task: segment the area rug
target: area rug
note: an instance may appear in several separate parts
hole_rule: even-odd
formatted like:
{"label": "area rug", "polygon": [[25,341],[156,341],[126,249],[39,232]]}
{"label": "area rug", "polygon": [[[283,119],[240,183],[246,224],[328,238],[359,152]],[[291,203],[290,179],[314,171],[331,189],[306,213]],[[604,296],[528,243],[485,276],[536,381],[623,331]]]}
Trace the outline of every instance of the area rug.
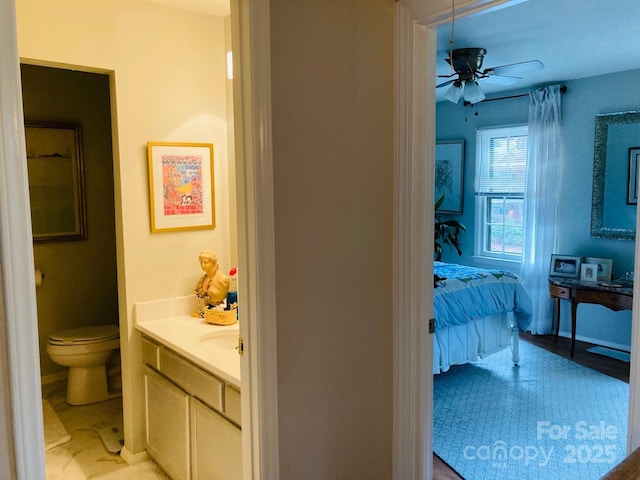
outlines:
{"label": "area rug", "polygon": [[71,438],[58,416],[47,399],[43,399],[43,412],[44,434],[45,451],[49,450],[55,447],[70,441]]}
{"label": "area rug", "polygon": [[597,347],[592,347],[587,349],[588,352],[594,353],[612,358],[629,363],[630,361],[630,354],[622,351],[600,346],[595,346]]}
{"label": "area rug", "polygon": [[467,480],[506,479],[510,480],[563,479],[599,479],[625,457],[629,394],[628,384],[580,365],[525,342],[520,342],[520,367],[513,366],[509,349],[475,363],[452,367],[448,372],[434,376],[434,416],[433,451]]}

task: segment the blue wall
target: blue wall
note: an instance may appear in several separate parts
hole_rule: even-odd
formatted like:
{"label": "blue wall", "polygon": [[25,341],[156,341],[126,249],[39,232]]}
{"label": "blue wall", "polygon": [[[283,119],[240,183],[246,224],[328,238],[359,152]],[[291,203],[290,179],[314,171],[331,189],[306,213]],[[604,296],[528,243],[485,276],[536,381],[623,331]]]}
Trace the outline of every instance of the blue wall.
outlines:
{"label": "blue wall", "polygon": [[[562,99],[562,119],[563,163],[560,168],[561,191],[558,208],[558,247],[556,253],[586,257],[613,258],[613,278],[621,277],[625,272],[633,270],[635,245],[632,241],[597,239],[590,237],[592,177],[595,118],[597,114],[640,110],[640,90],[632,87],[637,81],[640,70],[562,82],[568,88]],[[446,217],[460,220],[468,229],[463,238],[463,257],[444,248],[443,261],[481,266],[486,266],[473,259],[474,210],[475,134],[478,128],[527,123],[529,100],[527,96],[479,104],[477,107],[466,107],[446,101],[437,103],[436,116],[436,137],[438,141],[465,139],[465,170],[463,215]],[[613,312],[601,306],[579,304],[577,338],[620,348],[629,348],[631,331],[631,311]],[[570,329],[569,303],[562,300],[560,331],[568,336]],[[527,93],[523,90],[516,90],[503,96]],[[626,189],[626,181],[621,187]]]}

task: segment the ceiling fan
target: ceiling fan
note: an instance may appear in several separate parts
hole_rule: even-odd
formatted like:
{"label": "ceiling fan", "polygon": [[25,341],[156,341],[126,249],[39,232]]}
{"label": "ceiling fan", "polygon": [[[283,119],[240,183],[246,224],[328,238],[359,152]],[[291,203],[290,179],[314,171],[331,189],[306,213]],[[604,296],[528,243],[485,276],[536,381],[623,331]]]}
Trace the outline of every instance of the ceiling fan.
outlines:
{"label": "ceiling fan", "polygon": [[485,95],[478,84],[478,80],[485,80],[489,82],[507,86],[515,83],[522,79],[519,74],[532,70],[543,69],[544,65],[540,60],[534,60],[482,69],[484,57],[487,52],[485,48],[462,48],[452,50],[450,57],[445,59],[455,72],[449,75],[439,75],[438,77],[451,79],[436,85],[436,88],[452,85],[443,97],[456,104],[461,97],[473,105],[485,99]]}

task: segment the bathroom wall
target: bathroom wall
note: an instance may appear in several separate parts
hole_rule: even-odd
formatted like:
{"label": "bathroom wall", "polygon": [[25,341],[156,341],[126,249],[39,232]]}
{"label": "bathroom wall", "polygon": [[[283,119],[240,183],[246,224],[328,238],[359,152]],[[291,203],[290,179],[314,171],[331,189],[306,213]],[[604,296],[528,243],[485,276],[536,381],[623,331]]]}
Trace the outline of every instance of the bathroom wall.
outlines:
{"label": "bathroom wall", "polygon": [[[144,451],[143,396],[138,346],[135,340],[134,303],[191,294],[201,273],[197,257],[202,249],[209,248],[217,251],[222,268],[229,268],[236,260],[231,258],[230,237],[236,221],[229,213],[229,195],[234,191],[229,185],[227,146],[227,115],[224,19],[137,0],[57,0],[16,0],[19,54],[25,63],[64,67],[110,74],[115,182],[117,277],[123,363],[123,397],[125,429],[125,453],[137,454]],[[214,144],[216,229],[157,233],[150,232],[149,196],[146,146],[148,141],[203,142]]]}
{"label": "bathroom wall", "polygon": [[34,244],[34,260],[45,276],[42,285],[36,289],[40,346],[40,369],[45,381],[57,372],[65,373],[67,369],[52,362],[46,352],[48,334],[53,331],[82,326],[118,323],[116,260],[115,214],[113,183],[113,163],[109,89],[109,77],[104,75],[28,65],[21,65],[21,73],[25,121],[76,122],[81,126],[87,225],[87,240]]}

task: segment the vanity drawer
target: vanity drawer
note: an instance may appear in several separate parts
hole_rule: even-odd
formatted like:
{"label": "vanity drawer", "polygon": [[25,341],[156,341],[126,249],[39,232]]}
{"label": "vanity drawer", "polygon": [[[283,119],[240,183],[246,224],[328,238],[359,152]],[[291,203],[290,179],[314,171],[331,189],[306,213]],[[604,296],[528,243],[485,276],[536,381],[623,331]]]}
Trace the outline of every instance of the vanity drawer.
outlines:
{"label": "vanity drawer", "polygon": [[166,349],[161,349],[159,353],[159,370],[175,383],[191,394],[218,411],[222,411],[223,407],[223,392],[224,384],[222,381],[174,353]]}
{"label": "vanity drawer", "polygon": [[568,288],[552,284],[549,285],[549,290],[552,297],[567,299],[570,299],[570,289]]}
{"label": "vanity drawer", "polygon": [[225,416],[238,425],[241,425],[241,408],[240,391],[234,388],[229,385],[225,385],[225,408],[224,412]]}
{"label": "vanity drawer", "polygon": [[143,364],[147,364],[155,369],[158,369],[159,361],[159,353],[161,346],[152,341],[148,337],[142,336],[141,339],[141,346],[142,360]]}

